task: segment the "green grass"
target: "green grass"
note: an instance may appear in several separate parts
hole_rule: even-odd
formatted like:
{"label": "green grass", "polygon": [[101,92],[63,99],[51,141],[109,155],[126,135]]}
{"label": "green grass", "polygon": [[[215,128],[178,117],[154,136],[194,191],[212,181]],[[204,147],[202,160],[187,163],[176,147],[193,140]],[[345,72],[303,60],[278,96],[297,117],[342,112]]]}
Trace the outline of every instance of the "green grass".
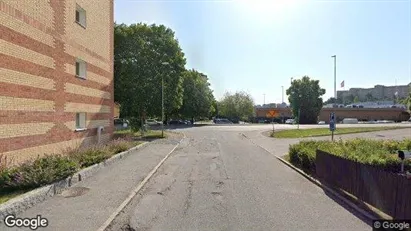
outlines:
{"label": "green grass", "polygon": [[280,157],[282,158],[282,159],[288,162],[290,162],[290,157],[288,153]]}
{"label": "green grass", "polygon": [[[287,130],[275,131],[274,134],[271,131],[270,136],[276,138],[301,138],[310,137],[327,136],[331,135],[331,132],[328,127],[327,128],[323,128],[301,129],[297,129]],[[406,127],[353,127],[349,128],[337,128],[337,129],[334,133],[334,135],[350,134],[355,133],[371,132],[387,130],[399,129],[403,129]]]}
{"label": "green grass", "polygon": [[127,135],[131,136],[135,138],[156,139],[165,138],[167,137],[167,133],[165,131],[164,133],[164,137],[162,137],[161,131],[157,130],[149,130],[145,132],[143,136],[142,136],[141,132],[133,132],[129,129],[125,130],[115,131],[114,134],[119,135]]}
{"label": "green grass", "polygon": [[132,134],[132,133],[131,129],[127,129],[123,130],[120,130],[114,131],[114,134],[124,135],[123,134],[125,135],[128,134]]}
{"label": "green grass", "polygon": [[21,191],[5,192],[0,192],[0,204],[4,203],[11,199],[23,194],[29,191],[30,190],[19,190]]}
{"label": "green grass", "polygon": [[[316,155],[316,150],[318,149],[337,156],[361,163],[375,166],[391,172],[397,172],[399,169],[400,160],[397,156],[397,150],[411,150],[411,139],[405,139],[401,141],[391,140],[377,140],[356,138],[358,139],[332,141],[328,140],[324,141],[307,140],[301,141],[296,144],[290,145],[289,150],[289,154],[290,162],[295,166],[303,170],[308,174],[315,173]],[[405,170],[411,170],[411,161],[405,161]]]}

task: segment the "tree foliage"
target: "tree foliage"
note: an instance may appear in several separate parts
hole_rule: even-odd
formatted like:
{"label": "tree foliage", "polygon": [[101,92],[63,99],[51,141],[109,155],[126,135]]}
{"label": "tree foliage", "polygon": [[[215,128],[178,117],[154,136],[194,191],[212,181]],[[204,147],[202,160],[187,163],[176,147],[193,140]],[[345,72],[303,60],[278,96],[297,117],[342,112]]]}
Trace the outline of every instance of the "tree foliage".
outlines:
{"label": "tree foliage", "polygon": [[213,106],[213,102],[215,101],[212,90],[210,88],[210,84],[207,76],[193,69],[185,71],[183,75],[183,90],[184,88],[183,97],[183,102],[180,111],[181,116],[192,119],[196,118],[205,117],[209,117],[214,110]]}
{"label": "tree foliage", "polygon": [[[323,105],[323,101],[322,97],[325,93],[325,89],[321,88],[318,80],[311,80],[309,76],[305,76],[301,79],[297,80],[293,80],[291,86],[286,91],[287,96],[288,94],[288,99],[291,105],[293,114],[295,118],[299,118],[299,122],[302,124],[313,124],[317,123],[317,119]],[[298,114],[300,110],[300,115]]]}
{"label": "tree foliage", "polygon": [[229,118],[234,118],[242,120],[247,120],[254,115],[254,102],[250,94],[243,91],[239,91],[234,94],[226,93],[220,102],[218,102],[217,107],[218,111],[218,115]]}
{"label": "tree foliage", "polygon": [[403,99],[401,103],[405,105],[406,105],[407,109],[407,110],[411,112],[411,85],[409,88],[408,96],[404,99]]}
{"label": "tree foliage", "polygon": [[[140,24],[124,25],[126,24],[115,25],[114,34],[114,70],[115,92],[115,101],[121,104],[121,116],[129,118],[133,117],[150,116],[161,116],[161,90],[162,76],[164,79],[164,97],[165,113],[169,114],[177,110],[181,107],[183,98],[182,75],[185,70],[186,59],[172,30],[162,25],[150,25],[139,23]],[[163,65],[162,62],[168,62],[170,65]]]}
{"label": "tree foliage", "polygon": [[324,101],[324,104],[343,104],[343,100],[341,98],[337,98],[337,99],[333,97],[329,98],[328,100]]}

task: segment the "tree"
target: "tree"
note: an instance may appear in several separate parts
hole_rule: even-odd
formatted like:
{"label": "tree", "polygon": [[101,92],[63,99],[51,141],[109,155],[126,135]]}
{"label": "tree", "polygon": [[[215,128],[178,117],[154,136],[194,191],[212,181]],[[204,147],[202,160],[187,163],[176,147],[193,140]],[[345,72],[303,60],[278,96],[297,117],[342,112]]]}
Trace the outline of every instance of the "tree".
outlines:
{"label": "tree", "polygon": [[326,104],[342,104],[343,102],[341,98],[337,98],[337,99],[333,97],[330,98],[323,103]]}
{"label": "tree", "polygon": [[355,96],[353,100],[354,103],[359,103],[360,101],[358,96]]}
{"label": "tree", "polygon": [[344,97],[344,101],[346,104],[350,104],[354,102],[354,100],[355,96],[351,94],[349,95]]}
{"label": "tree", "polygon": [[[161,115],[161,84],[162,76],[164,79],[164,97],[165,113],[167,115],[181,108],[183,91],[182,86],[182,74],[185,70],[186,60],[177,40],[174,36],[174,32],[170,29],[162,25],[149,25],[140,23],[129,25],[115,25],[114,32],[114,69],[115,101],[122,105],[121,112],[121,117],[132,118],[142,118],[146,116],[152,117]],[[168,62],[170,65],[163,65],[162,62]]]}
{"label": "tree", "polygon": [[366,100],[369,101],[373,101],[374,99],[374,98],[371,92],[368,92],[365,97],[366,97]]}
{"label": "tree", "polygon": [[323,101],[322,97],[325,93],[325,89],[320,88],[318,80],[311,80],[309,76],[304,76],[301,80],[293,80],[293,81],[289,89],[286,90],[286,94],[288,95],[288,99],[292,108],[292,112],[295,118],[299,118],[299,123],[304,124],[316,124],[318,117],[323,105]]}
{"label": "tree", "polygon": [[210,88],[210,84],[207,76],[193,69],[185,72],[183,76],[183,90],[184,88],[183,97],[183,101],[182,106],[180,109],[180,114],[184,117],[192,118],[191,119],[203,117],[209,117],[213,109],[213,102],[215,101],[212,90]]}
{"label": "tree", "polygon": [[218,109],[218,115],[232,119],[247,120],[254,115],[254,102],[250,94],[243,91],[240,91],[233,94],[227,92],[222,99],[217,105]]}
{"label": "tree", "polygon": [[400,102],[403,104],[407,107],[407,110],[411,112],[411,85],[409,88],[408,96],[403,100]]}

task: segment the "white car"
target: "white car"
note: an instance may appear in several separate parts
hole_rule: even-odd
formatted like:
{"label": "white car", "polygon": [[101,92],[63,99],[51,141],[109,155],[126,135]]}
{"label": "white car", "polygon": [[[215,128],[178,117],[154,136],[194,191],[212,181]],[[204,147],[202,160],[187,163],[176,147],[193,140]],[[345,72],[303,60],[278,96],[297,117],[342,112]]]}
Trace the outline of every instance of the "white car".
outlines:
{"label": "white car", "polygon": [[327,123],[324,121],[319,121],[318,124],[321,125],[325,125]]}
{"label": "white car", "polygon": [[285,124],[294,124],[295,122],[295,120],[293,119],[287,119],[285,122]]}
{"label": "white car", "polygon": [[161,122],[158,121],[154,119],[147,119],[146,122],[147,125],[152,126],[161,125]]}
{"label": "white car", "polygon": [[357,118],[344,118],[343,120],[343,124],[358,124],[359,122]]}

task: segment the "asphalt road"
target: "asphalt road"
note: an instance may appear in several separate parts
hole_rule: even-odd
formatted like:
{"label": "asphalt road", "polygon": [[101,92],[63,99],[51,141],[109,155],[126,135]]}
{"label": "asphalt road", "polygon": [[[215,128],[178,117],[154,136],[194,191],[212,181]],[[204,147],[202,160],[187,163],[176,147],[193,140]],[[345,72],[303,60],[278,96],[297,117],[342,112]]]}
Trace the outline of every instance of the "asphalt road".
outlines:
{"label": "asphalt road", "polygon": [[[114,221],[109,230],[185,230],[189,231],[230,230],[371,230],[368,221],[348,208],[303,177],[280,162],[272,155],[250,141],[252,138],[256,144],[264,146],[274,154],[282,154],[286,152],[289,144],[297,140],[281,140],[271,141],[261,135],[262,131],[270,129],[271,125],[241,125],[239,126],[211,126],[183,129],[187,137],[143,189]],[[370,137],[379,134],[389,136],[391,130],[378,133],[368,133]],[[400,129],[403,136],[411,135],[411,129]],[[299,128],[317,127],[322,125],[302,126]],[[291,125],[275,125],[285,128]],[[248,134],[246,139],[242,134]]]}

